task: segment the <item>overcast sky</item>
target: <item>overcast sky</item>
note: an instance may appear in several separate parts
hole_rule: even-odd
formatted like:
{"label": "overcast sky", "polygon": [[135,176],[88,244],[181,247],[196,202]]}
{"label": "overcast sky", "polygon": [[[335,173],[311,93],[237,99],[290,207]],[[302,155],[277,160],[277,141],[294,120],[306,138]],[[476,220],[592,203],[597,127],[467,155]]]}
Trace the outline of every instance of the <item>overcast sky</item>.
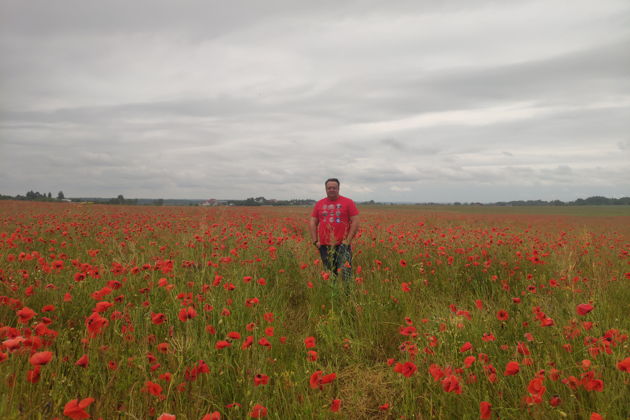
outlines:
{"label": "overcast sky", "polygon": [[528,199],[569,200],[596,195],[612,197],[630,196],[630,1],[622,0],[298,1],[25,0],[0,0],[0,194],[24,194],[30,190],[56,193],[61,189],[67,197],[186,198],[322,198],[326,177],[341,178],[341,193],[358,201],[487,202]]}

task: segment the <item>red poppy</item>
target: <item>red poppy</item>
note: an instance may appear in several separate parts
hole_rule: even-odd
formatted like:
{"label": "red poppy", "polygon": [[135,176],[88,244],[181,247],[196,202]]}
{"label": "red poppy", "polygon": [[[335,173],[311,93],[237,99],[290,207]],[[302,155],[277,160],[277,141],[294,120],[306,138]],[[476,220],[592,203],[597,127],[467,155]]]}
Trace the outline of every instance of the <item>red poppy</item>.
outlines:
{"label": "red poppy", "polygon": [[144,386],[143,391],[155,396],[159,396],[161,395],[163,390],[161,386],[158,384],[151,381],[146,381],[145,384],[145,388]]}
{"label": "red poppy", "polygon": [[84,368],[88,366],[89,360],[87,354],[84,354],[83,356],[78,359],[75,363],[75,365],[79,366]]}
{"label": "red poppy", "polygon": [[68,417],[74,420],[83,419],[89,418],[91,416],[84,410],[96,400],[93,398],[89,397],[79,401],[78,399],[72,400],[65,405],[63,414]]}
{"label": "red poppy", "polygon": [[462,353],[471,350],[473,348],[472,344],[469,342],[467,342],[463,345],[462,345],[459,351]]}
{"label": "red poppy", "polygon": [[44,352],[39,352],[35,353],[30,357],[29,361],[31,365],[36,366],[44,365],[48,363],[52,360],[53,354],[51,351],[42,351]]}
{"label": "red poppy", "polygon": [[163,413],[156,419],[159,420],[176,420],[176,416],[168,413]]}
{"label": "red poppy", "polygon": [[483,401],[479,404],[480,415],[480,419],[490,419],[491,417],[491,412],[492,406],[489,402]]}
{"label": "red poppy", "polygon": [[221,417],[220,412],[216,411],[215,412],[208,414],[201,418],[201,420],[221,420]]}
{"label": "red poppy", "polygon": [[412,362],[408,361],[403,364],[404,363],[397,363],[394,367],[394,371],[401,374],[406,377],[411,377],[417,370],[417,366]]}
{"label": "red poppy", "polygon": [[504,374],[505,376],[509,376],[514,375],[518,373],[520,369],[519,363],[515,361],[511,361],[506,364],[506,366]]}
{"label": "red poppy", "polygon": [[28,323],[36,314],[36,312],[29,308],[25,306],[16,312],[16,313],[18,317],[18,322],[23,323]]}
{"label": "red poppy", "polygon": [[151,313],[151,322],[156,325],[163,324],[166,319],[166,318],[165,314],[161,313]]}
{"label": "red poppy", "polygon": [[250,415],[251,418],[259,418],[266,417],[267,415],[267,408],[259,404],[256,404],[252,409],[249,415]]}
{"label": "red poppy", "polygon": [[27,381],[31,383],[36,383],[39,381],[40,377],[41,367],[36,365],[33,369],[28,371],[27,374]]}
{"label": "red poppy", "polygon": [[314,337],[308,337],[304,339],[304,342],[305,346],[307,349],[312,348],[316,346],[316,341]]}
{"label": "red poppy", "polygon": [[339,399],[334,399],[331,403],[330,407],[330,411],[334,412],[338,412],[340,410],[342,403],[343,402]]}
{"label": "red poppy", "polygon": [[229,347],[232,345],[230,342],[223,340],[221,340],[216,342],[215,347],[216,349],[220,350],[224,348]]}
{"label": "red poppy", "polygon": [[556,407],[560,405],[561,401],[560,397],[557,395],[555,395],[550,398],[549,403],[552,407]]}
{"label": "red poppy", "polygon": [[268,384],[269,380],[269,377],[266,375],[262,374],[258,374],[254,376],[254,384],[255,386],[264,385]]}
{"label": "red poppy", "polygon": [[578,314],[579,315],[583,316],[587,314],[593,310],[595,308],[590,304],[578,304],[576,307],[576,311]]}
{"label": "red poppy", "polygon": [[179,318],[182,322],[186,322],[187,320],[195,318],[197,314],[196,310],[192,307],[189,306],[189,307],[181,309],[178,316]]}
{"label": "red poppy", "polygon": [[497,313],[497,319],[501,321],[506,321],[509,319],[509,315],[507,311],[503,310],[499,310]]}
{"label": "red poppy", "polygon": [[623,360],[617,363],[617,365],[616,365],[619,370],[624,371],[630,373],[630,357],[628,357]]}
{"label": "red poppy", "polygon": [[323,389],[323,385],[330,383],[336,379],[336,373],[332,373],[327,375],[322,376],[323,371],[319,370],[311,375],[309,382],[311,388],[316,389],[316,388]]}
{"label": "red poppy", "polygon": [[449,375],[442,380],[442,387],[445,392],[449,392],[457,394],[461,394],[462,393],[462,389],[457,376],[453,375]]}

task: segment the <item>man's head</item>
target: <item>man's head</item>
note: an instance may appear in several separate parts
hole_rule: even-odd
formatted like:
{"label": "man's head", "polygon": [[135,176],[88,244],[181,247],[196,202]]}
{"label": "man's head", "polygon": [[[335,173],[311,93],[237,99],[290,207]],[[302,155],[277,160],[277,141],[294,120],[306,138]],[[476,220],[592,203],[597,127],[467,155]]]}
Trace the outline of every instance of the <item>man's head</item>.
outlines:
{"label": "man's head", "polygon": [[336,178],[330,178],[325,181],[325,186],[328,199],[335,200],[339,197],[339,189],[340,183],[338,179]]}

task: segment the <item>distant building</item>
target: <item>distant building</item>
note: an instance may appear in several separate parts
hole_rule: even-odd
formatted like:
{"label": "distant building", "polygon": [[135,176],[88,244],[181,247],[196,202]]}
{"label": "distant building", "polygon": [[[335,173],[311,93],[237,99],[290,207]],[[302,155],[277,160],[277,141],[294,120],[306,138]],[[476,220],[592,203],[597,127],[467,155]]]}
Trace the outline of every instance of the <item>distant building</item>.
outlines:
{"label": "distant building", "polygon": [[200,204],[202,206],[215,206],[228,205],[228,201],[226,200],[219,200],[212,198],[209,199],[205,201]]}

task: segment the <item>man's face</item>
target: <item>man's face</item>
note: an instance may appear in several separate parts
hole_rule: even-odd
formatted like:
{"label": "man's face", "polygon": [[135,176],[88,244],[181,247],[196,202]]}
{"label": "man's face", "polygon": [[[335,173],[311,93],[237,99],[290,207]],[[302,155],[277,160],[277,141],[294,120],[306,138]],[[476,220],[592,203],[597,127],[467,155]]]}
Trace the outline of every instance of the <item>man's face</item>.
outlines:
{"label": "man's face", "polygon": [[332,200],[336,200],[339,196],[339,186],[336,182],[332,181],[330,181],[326,183],[326,189],[327,197]]}

